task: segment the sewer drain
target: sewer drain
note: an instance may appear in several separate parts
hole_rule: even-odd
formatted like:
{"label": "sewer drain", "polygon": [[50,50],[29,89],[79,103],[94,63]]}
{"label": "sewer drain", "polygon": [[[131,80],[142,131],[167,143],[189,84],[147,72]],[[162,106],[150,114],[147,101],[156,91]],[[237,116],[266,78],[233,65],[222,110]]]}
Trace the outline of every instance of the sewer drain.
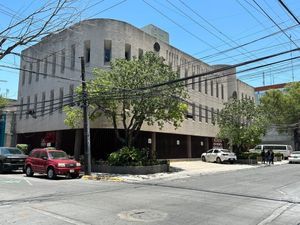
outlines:
{"label": "sewer drain", "polygon": [[130,211],[125,211],[118,214],[118,215],[121,219],[129,221],[144,222],[151,222],[160,221],[164,220],[167,216],[167,213],[162,212],[154,210],[148,209],[138,209]]}

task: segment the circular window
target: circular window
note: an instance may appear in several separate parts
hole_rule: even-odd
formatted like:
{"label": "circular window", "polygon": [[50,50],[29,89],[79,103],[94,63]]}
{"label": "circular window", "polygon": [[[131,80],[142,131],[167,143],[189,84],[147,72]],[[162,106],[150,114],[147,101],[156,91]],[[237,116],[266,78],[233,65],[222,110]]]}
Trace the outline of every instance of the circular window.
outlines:
{"label": "circular window", "polygon": [[158,42],[155,42],[153,47],[156,52],[159,52],[160,50],[160,46]]}

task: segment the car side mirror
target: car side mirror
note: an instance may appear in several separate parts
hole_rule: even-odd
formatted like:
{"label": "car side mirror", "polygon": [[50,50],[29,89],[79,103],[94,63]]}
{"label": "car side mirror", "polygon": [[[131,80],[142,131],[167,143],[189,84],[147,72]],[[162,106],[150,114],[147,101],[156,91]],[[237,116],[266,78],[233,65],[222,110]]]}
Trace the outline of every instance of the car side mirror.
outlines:
{"label": "car side mirror", "polygon": [[43,161],[44,160],[47,160],[49,158],[45,156],[42,156]]}

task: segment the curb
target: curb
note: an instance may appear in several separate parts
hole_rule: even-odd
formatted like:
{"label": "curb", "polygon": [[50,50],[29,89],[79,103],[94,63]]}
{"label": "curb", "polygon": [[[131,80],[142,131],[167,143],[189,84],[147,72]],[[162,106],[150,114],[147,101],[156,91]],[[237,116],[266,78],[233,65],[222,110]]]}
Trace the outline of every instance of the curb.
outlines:
{"label": "curb", "polygon": [[80,178],[84,180],[89,180],[104,181],[108,181],[121,182],[125,181],[125,179],[118,177],[109,176],[99,175],[85,175]]}

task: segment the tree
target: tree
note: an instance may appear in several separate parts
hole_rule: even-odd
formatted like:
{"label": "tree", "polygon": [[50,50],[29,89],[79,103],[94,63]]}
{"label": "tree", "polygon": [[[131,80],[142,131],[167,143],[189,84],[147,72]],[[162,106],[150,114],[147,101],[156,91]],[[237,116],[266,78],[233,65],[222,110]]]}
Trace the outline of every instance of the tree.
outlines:
{"label": "tree", "polygon": [[218,123],[220,130],[218,134],[218,137],[224,140],[228,140],[234,151],[238,153],[246,150],[250,147],[255,145],[259,143],[264,133],[266,132],[267,120],[263,112],[260,107],[256,106],[252,100],[246,99],[239,100],[235,99],[231,99],[229,102],[225,103],[225,107],[221,111],[218,117]]}
{"label": "tree", "polygon": [[[184,118],[188,106],[182,100],[188,97],[183,84],[179,83],[167,85],[156,88],[149,88],[154,85],[178,78],[178,74],[171,69],[168,65],[164,64],[164,59],[155,55],[153,52],[147,52],[140,60],[134,59],[130,61],[123,59],[118,59],[111,63],[111,70],[94,69],[94,79],[87,83],[88,97],[89,95],[90,118],[95,119],[103,115],[111,121],[117,138],[124,146],[132,147],[144,123],[151,125],[157,124],[161,129],[165,123],[172,123],[175,128],[179,127]],[[78,125],[78,118],[79,110],[75,107],[66,107],[65,111],[67,115],[65,122],[68,125],[73,127]],[[76,90],[81,94],[81,86]],[[119,129],[125,131],[123,136]]]}
{"label": "tree", "polygon": [[7,104],[7,99],[3,97],[0,95],[0,112]]}
{"label": "tree", "polygon": [[51,1],[46,1],[43,5],[23,18],[17,15],[17,11],[15,15],[8,14],[12,17],[10,22],[7,27],[0,31],[0,60],[6,56],[12,53],[15,48],[39,41],[39,39],[45,36],[61,30],[72,23],[79,18],[79,12],[73,6],[74,0],[49,0]]}

